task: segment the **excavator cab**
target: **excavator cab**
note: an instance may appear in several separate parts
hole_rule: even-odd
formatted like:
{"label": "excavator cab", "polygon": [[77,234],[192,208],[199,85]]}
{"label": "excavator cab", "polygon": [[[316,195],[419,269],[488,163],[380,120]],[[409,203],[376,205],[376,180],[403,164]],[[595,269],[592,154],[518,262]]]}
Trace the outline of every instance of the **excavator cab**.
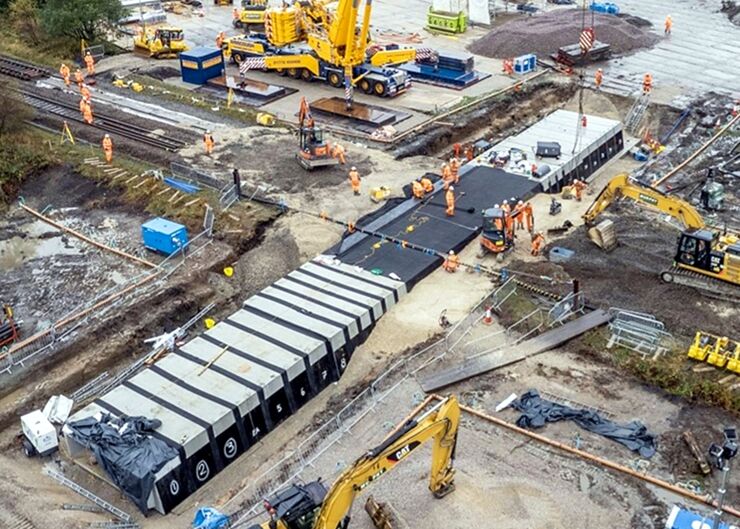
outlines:
{"label": "excavator cab", "polygon": [[301,166],[305,169],[310,171],[315,168],[336,165],[340,162],[332,156],[330,147],[323,137],[323,130],[317,126],[311,114],[310,106],[304,96],[301,100],[299,112],[299,151],[296,156]]}
{"label": "excavator cab", "polygon": [[153,29],[155,30],[142,28],[134,38],[135,51],[144,52],[154,58],[172,58],[177,57],[179,53],[187,51],[188,47],[184,41],[184,33],[182,28],[166,26]]}
{"label": "excavator cab", "polygon": [[682,265],[707,271],[717,274],[721,273],[724,267],[724,260],[725,256],[724,252],[713,250],[717,245],[719,233],[704,229],[692,230],[683,232],[680,237],[675,261]]}
{"label": "excavator cab", "polygon": [[513,241],[506,231],[506,215],[502,208],[489,208],[483,211],[483,220],[481,237],[480,242],[482,253],[489,252],[497,254],[502,254],[513,246]]}
{"label": "excavator cab", "polygon": [[253,525],[248,529],[313,529],[316,517],[328,492],[320,479],[306,484],[295,483],[279,491],[264,501],[264,505],[271,519],[260,525]]}

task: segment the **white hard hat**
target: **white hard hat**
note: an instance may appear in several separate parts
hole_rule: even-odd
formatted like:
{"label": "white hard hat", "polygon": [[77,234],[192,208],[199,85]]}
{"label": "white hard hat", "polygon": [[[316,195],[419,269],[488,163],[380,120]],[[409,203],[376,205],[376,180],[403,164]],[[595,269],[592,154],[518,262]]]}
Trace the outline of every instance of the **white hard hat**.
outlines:
{"label": "white hard hat", "polygon": [[210,134],[212,132],[210,130],[206,130],[206,134]]}
{"label": "white hard hat", "polygon": [[579,182],[579,181],[577,178],[573,180],[573,182],[574,184]]}
{"label": "white hard hat", "polygon": [[454,157],[452,158],[450,158],[449,161],[450,163],[454,162]]}
{"label": "white hard hat", "polygon": [[449,189],[450,191],[454,191],[454,187],[452,186],[450,186]]}
{"label": "white hard hat", "polygon": [[455,255],[455,252],[452,250],[450,250],[449,253],[449,255]]}
{"label": "white hard hat", "polygon": [[109,134],[106,133],[104,137],[107,138],[109,138]]}
{"label": "white hard hat", "polygon": [[499,204],[495,204],[494,207],[495,208],[500,208],[500,205]]}
{"label": "white hard hat", "polygon": [[506,200],[503,200],[503,204],[508,204],[508,200],[504,199]]}
{"label": "white hard hat", "polygon": [[523,201],[521,200],[519,200],[518,203],[518,205],[523,205]]}
{"label": "white hard hat", "polygon": [[354,166],[352,166],[351,170],[354,171],[356,170],[356,167]]}

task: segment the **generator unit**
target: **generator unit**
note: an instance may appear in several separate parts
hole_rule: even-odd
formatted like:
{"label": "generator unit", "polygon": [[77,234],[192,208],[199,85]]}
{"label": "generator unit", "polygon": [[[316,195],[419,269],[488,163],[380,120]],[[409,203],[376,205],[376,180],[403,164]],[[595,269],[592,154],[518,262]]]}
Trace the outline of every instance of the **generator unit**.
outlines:
{"label": "generator unit", "polygon": [[145,247],[151,250],[168,256],[185,248],[188,243],[188,237],[187,228],[180,224],[176,223],[164,218],[158,217],[147,222],[142,225],[142,236]]}
{"label": "generator unit", "polygon": [[27,457],[31,457],[35,455],[45,456],[55,452],[58,448],[58,439],[56,429],[43,413],[38,409],[21,417],[22,439],[22,443],[23,451]]}

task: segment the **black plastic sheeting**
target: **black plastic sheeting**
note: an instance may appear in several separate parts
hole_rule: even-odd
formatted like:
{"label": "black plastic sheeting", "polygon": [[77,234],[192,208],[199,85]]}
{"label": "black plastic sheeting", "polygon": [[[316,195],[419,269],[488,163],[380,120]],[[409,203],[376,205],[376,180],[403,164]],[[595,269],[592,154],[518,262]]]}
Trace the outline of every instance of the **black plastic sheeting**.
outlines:
{"label": "black plastic sheeting", "polygon": [[[454,217],[446,217],[445,193],[440,189],[422,201],[418,201],[405,213],[376,229],[377,232],[446,254],[450,249],[458,252],[478,235],[482,224],[482,210],[501,203],[505,199],[527,199],[540,189],[540,184],[523,176],[508,173],[498,168],[479,166],[468,168],[463,166],[459,183],[455,185],[456,199],[456,212]],[[335,254],[343,263],[361,266],[367,270],[380,269],[385,276],[393,272],[404,281],[409,289],[442,264],[443,259],[436,255],[410,249],[404,249],[393,243],[384,242],[378,237],[368,236],[346,250],[341,242],[324,253]],[[399,202],[395,202],[357,221],[358,226],[366,226],[370,220],[374,220],[398,206]],[[408,226],[414,226],[413,231],[408,231]],[[433,180],[437,180],[437,175],[431,175]],[[380,242],[384,243],[377,247],[373,246]]]}
{"label": "black plastic sheeting", "polygon": [[634,421],[627,424],[618,424],[603,418],[597,412],[573,408],[542,399],[536,390],[530,390],[511,405],[516,409],[523,413],[515,423],[520,427],[528,429],[542,428],[546,423],[567,420],[573,421],[582,428],[613,440],[640,454],[644,458],[650,458],[655,454],[656,448],[655,436],[649,433],[644,425],[638,421]]}
{"label": "black plastic sheeting", "polygon": [[147,500],[154,486],[155,474],[168,462],[179,455],[177,451],[162,441],[147,435],[162,425],[160,420],[149,420],[144,417],[130,417],[124,420],[118,419],[111,415],[105,414],[100,421],[92,417],[68,423],[73,439],[93,451],[99,464],[106,472],[111,479],[137,506],[144,513],[148,512]]}

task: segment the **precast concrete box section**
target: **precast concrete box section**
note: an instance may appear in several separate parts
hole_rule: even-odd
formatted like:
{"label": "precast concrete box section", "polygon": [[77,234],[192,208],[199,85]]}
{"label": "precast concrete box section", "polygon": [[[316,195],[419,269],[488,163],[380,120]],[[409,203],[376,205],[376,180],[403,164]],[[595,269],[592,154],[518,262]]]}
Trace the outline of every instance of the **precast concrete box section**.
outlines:
{"label": "precast concrete box section", "polygon": [[[525,176],[540,183],[543,192],[559,192],[564,185],[568,185],[575,179],[587,181],[591,175],[604,165],[607,161],[621,153],[624,148],[623,130],[621,122],[601,117],[588,115],[580,116],[575,112],[560,109],[555,111],[517,135],[504,139],[477,157],[471,164],[498,167],[511,174]],[[554,157],[547,150],[539,149],[544,156],[538,154],[538,144],[559,143],[559,154]]]}
{"label": "precast concrete box section", "polygon": [[[179,454],[155,473],[154,486],[148,498],[148,508],[166,514],[323,389],[341,377],[356,346],[366,339],[375,322],[407,292],[404,283],[323,257],[307,263],[245,301],[242,308],[73,415],[69,423],[104,412],[120,418],[139,416],[160,420],[162,424],[152,435],[175,449]],[[67,436],[64,448],[73,458],[82,453],[84,447]]]}

